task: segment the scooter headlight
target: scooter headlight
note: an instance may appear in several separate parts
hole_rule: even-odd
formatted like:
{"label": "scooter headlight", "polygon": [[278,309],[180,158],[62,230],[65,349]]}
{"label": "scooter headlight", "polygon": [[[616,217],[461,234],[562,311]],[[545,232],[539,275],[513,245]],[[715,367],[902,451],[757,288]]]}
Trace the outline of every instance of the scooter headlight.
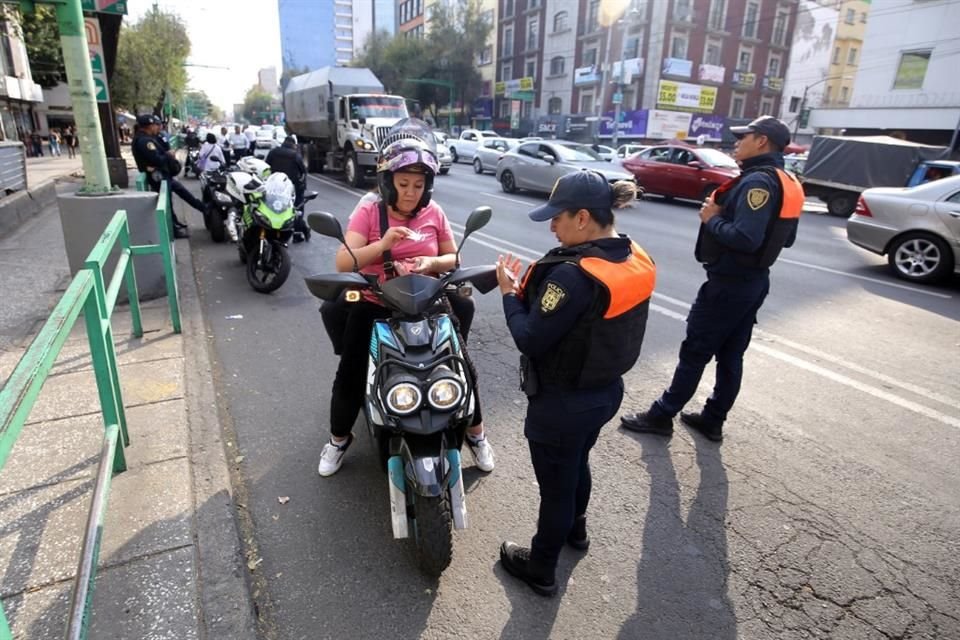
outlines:
{"label": "scooter headlight", "polygon": [[419,388],[415,385],[409,382],[402,382],[390,388],[386,397],[386,403],[391,412],[401,415],[407,415],[416,411],[422,403],[422,394]]}
{"label": "scooter headlight", "polygon": [[435,382],[429,387],[428,394],[428,401],[431,406],[438,410],[450,410],[455,408],[461,403],[464,394],[462,386],[455,380],[450,378],[443,378]]}
{"label": "scooter headlight", "polygon": [[214,191],[213,196],[216,201],[222,204],[230,204],[232,201],[231,197],[228,195],[219,191]]}

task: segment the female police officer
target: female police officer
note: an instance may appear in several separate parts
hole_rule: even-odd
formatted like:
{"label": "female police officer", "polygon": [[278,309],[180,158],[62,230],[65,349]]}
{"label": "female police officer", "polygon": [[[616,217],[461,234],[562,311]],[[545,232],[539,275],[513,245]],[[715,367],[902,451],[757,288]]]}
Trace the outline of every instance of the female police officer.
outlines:
{"label": "female police officer", "polygon": [[543,596],[556,594],[555,567],[564,542],[583,551],[589,547],[585,515],[592,488],[588,457],[603,425],[617,413],[623,397],[622,375],[634,365],[640,352],[655,276],[655,264],[639,246],[615,231],[613,209],[624,207],[636,198],[636,186],[628,181],[611,184],[599,173],[581,170],[558,180],[548,203],[531,211],[529,217],[536,221],[551,220],[551,230],[561,244],[530,267],[518,286],[519,261],[511,256],[498,260],[497,271],[507,324],[521,355],[521,386],[529,398],[524,430],[540,491],[539,523],[529,549],[504,541],[499,552],[504,568]]}

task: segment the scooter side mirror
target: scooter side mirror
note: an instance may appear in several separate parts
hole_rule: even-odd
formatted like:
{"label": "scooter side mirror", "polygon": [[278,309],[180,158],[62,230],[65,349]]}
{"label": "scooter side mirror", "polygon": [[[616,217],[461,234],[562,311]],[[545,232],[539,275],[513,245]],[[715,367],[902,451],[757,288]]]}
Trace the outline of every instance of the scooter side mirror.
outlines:
{"label": "scooter side mirror", "polygon": [[492,217],[492,209],[488,206],[481,206],[474,209],[469,216],[465,224],[464,234],[456,253],[456,264],[458,268],[460,264],[460,253],[468,237],[474,232],[487,225]]}
{"label": "scooter side mirror", "polygon": [[322,235],[336,239],[342,243],[345,241],[341,225],[338,219],[331,214],[326,212],[316,212],[308,214],[307,221],[310,228],[314,231]]}

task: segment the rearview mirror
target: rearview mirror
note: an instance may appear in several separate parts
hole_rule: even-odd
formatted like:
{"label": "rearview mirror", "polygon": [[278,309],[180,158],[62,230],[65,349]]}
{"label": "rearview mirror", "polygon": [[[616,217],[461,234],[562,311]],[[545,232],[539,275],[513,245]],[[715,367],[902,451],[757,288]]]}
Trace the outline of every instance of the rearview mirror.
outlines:
{"label": "rearview mirror", "polygon": [[460,252],[468,237],[474,232],[487,225],[492,217],[492,209],[488,206],[481,206],[474,209],[469,216],[464,226],[464,234],[456,253],[456,264],[459,268],[460,260]]}
{"label": "rearview mirror", "polygon": [[330,213],[324,212],[314,212],[307,215],[307,221],[310,228],[314,231],[322,235],[336,239],[342,243],[345,241],[341,225],[338,219]]}
{"label": "rearview mirror", "polygon": [[539,158],[551,164],[555,164],[555,159],[552,155],[545,152],[539,152],[538,155]]}

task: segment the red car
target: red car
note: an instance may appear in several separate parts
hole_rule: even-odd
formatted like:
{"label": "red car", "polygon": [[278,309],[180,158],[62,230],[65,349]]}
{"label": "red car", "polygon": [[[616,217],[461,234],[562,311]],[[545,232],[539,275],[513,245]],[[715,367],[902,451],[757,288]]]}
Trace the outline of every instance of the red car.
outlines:
{"label": "red car", "polygon": [[698,148],[676,145],[661,145],[652,147],[625,159],[622,164],[624,168],[633,174],[645,193],[661,195],[668,199],[675,197],[697,200],[702,200],[721,184],[740,173],[739,167],[731,157],[717,150],[708,148]]}

